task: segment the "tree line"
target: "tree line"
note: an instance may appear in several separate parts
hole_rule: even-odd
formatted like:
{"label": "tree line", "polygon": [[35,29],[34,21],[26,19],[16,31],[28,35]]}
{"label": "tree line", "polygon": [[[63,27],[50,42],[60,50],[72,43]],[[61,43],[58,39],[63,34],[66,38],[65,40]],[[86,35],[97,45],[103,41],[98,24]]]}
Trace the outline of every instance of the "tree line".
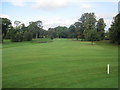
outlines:
{"label": "tree line", "polygon": [[5,18],[0,18],[0,22],[2,22],[0,26],[2,27],[2,38],[5,39],[11,39],[11,41],[15,42],[30,41],[34,38],[52,38],[50,39],[59,38],[76,38],[76,40],[93,41],[98,41],[106,39],[110,39],[112,43],[118,43],[120,44],[119,36],[120,26],[120,14],[119,14],[116,16],[115,16],[111,26],[107,32],[105,32],[105,29],[106,25],[103,18],[101,18],[98,20],[97,21],[96,17],[94,13],[84,13],[78,20],[78,21],[68,27],[64,26],[58,26],[54,28],[48,28],[48,30],[44,30],[43,28],[42,21],[38,20],[38,21],[31,22],[30,21],[28,26],[25,26],[25,24],[20,22],[20,21],[14,21],[15,27],[13,27],[11,21],[9,19]]}

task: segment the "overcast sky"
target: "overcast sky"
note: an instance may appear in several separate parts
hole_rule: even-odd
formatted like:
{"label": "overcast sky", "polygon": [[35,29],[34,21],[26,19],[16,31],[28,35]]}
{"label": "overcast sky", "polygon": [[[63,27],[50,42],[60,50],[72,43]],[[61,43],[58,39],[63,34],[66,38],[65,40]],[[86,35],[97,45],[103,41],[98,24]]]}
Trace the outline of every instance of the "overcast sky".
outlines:
{"label": "overcast sky", "polygon": [[15,20],[21,21],[21,23],[25,23],[26,26],[30,23],[28,22],[40,20],[43,22],[44,29],[47,29],[51,27],[62,26],[66,26],[68,27],[75,22],[81,17],[81,15],[87,12],[94,12],[97,20],[100,18],[104,18],[105,22],[107,25],[106,29],[109,28],[114,16],[117,15],[118,11],[118,1],[120,0],[2,0],[1,5],[2,3],[2,10],[0,10],[0,17],[4,17],[9,18],[13,24]]}

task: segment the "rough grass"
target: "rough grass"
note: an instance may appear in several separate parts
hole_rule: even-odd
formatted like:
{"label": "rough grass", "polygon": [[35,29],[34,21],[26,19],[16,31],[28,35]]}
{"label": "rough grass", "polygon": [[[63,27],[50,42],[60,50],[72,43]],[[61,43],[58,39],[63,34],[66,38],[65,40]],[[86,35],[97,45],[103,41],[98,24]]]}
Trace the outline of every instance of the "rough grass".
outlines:
{"label": "rough grass", "polygon": [[42,38],[40,39],[36,39],[32,40],[32,42],[37,43],[48,43],[54,41],[52,39],[48,38]]}
{"label": "rough grass", "polygon": [[[99,42],[95,42],[94,45],[91,45],[91,42],[87,42],[73,41],[69,39],[54,39],[54,41],[50,43],[39,43],[25,42],[15,43],[7,42],[3,44],[3,88],[117,88],[118,86],[118,67],[118,49],[117,45],[112,45],[105,41]],[[106,73],[106,68],[107,64],[110,64],[110,73],[108,76]]]}

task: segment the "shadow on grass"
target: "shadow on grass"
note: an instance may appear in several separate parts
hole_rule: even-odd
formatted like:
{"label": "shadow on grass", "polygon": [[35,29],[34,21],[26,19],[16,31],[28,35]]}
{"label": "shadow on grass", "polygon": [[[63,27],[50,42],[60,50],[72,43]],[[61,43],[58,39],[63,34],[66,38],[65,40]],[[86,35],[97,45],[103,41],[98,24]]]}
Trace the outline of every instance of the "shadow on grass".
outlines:
{"label": "shadow on grass", "polygon": [[42,38],[40,39],[35,39],[32,41],[30,42],[35,43],[46,43],[53,42],[53,40],[48,38]]}

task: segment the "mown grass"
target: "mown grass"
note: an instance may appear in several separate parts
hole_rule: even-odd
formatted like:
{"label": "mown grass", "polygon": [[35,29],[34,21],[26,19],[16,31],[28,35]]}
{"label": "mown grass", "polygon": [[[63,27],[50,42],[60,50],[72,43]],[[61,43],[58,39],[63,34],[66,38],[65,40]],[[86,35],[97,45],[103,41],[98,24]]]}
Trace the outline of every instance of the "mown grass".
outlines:
{"label": "mown grass", "polygon": [[[95,42],[94,45],[91,45],[91,42],[87,42],[73,41],[70,39],[54,39],[53,42],[49,43],[36,43],[30,42],[10,43],[12,42],[7,43],[7,42],[3,44],[3,88],[117,88],[118,86],[118,49],[117,45],[114,45],[109,43],[105,41],[99,42]],[[110,64],[110,74],[108,75],[107,76],[106,69],[107,64]]]}
{"label": "mown grass", "polygon": [[0,90],[2,87],[2,44],[0,42]]}

